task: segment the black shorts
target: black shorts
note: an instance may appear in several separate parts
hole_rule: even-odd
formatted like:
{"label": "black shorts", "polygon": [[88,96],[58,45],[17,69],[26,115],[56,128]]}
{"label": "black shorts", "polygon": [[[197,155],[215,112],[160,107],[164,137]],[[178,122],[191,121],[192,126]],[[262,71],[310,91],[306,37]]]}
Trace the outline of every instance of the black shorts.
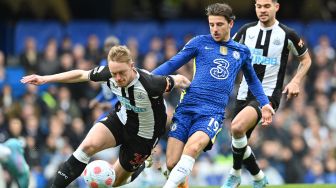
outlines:
{"label": "black shorts", "polygon": [[[236,117],[239,112],[247,106],[249,106],[253,107],[256,111],[258,115],[257,123],[250,129],[246,132],[247,138],[248,138],[251,136],[252,132],[261,119],[262,115],[260,106],[259,102],[255,99],[251,99],[249,100],[236,100],[235,102],[235,106],[233,115],[233,119]],[[271,98],[273,97],[268,97],[270,101],[271,105],[275,111],[276,111],[279,105],[276,101]]]}
{"label": "black shorts", "polygon": [[150,139],[143,138],[137,135],[132,134],[131,132],[126,130],[127,125],[123,125],[119,119],[116,113],[112,113],[108,115],[107,119],[104,119],[100,122],[107,126],[115,138],[117,145],[121,145],[119,153],[119,160],[122,166],[126,171],[131,172],[136,171],[140,166],[151,154],[152,150],[158,142],[159,137],[154,138]]}

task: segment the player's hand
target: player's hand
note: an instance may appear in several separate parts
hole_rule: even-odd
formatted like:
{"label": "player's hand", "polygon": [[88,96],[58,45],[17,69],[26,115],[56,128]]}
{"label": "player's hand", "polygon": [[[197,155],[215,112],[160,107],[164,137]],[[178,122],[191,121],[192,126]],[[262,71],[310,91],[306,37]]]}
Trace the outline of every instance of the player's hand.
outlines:
{"label": "player's hand", "polygon": [[172,75],[173,78],[175,83],[175,87],[185,89],[188,87],[189,87],[190,83],[189,79],[182,75],[178,74],[176,75]]}
{"label": "player's hand", "polygon": [[272,120],[272,116],[276,113],[275,112],[271,105],[269,104],[265,105],[262,108],[262,126],[266,126],[271,124]]}
{"label": "player's hand", "polygon": [[46,81],[44,78],[44,76],[36,75],[37,74],[34,74],[30,75],[22,77],[21,81],[20,79],[21,83],[26,84],[41,85],[47,82]]}
{"label": "player's hand", "polygon": [[90,100],[89,104],[89,108],[92,109],[96,106],[97,106],[98,102],[99,104],[98,100],[94,99],[93,99],[91,100]]}
{"label": "player's hand", "polygon": [[285,94],[287,94],[287,100],[291,99],[293,97],[297,97],[299,95],[300,91],[300,87],[298,83],[294,82],[289,82],[284,89],[282,93]]}

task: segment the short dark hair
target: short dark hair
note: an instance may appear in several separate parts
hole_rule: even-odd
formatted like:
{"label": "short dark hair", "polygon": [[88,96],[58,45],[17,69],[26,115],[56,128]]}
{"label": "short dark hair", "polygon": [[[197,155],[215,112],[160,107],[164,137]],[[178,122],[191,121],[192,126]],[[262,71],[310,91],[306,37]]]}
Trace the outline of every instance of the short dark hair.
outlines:
{"label": "short dark hair", "polygon": [[212,15],[213,16],[223,16],[229,23],[231,20],[235,20],[235,15],[233,13],[232,9],[228,4],[224,3],[216,3],[209,5],[206,9],[206,15],[208,16]]}
{"label": "short dark hair", "polygon": [[[278,3],[278,0],[272,0],[273,3]],[[256,2],[257,0],[254,1]]]}

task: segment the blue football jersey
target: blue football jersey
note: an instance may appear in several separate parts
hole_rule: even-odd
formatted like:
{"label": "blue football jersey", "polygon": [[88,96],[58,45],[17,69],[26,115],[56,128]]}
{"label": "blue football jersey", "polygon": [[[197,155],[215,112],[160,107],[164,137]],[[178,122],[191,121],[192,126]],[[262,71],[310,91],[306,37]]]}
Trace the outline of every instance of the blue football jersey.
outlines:
{"label": "blue football jersey", "polygon": [[228,102],[230,94],[233,88],[236,77],[240,70],[242,70],[250,89],[262,106],[269,103],[268,99],[264,94],[261,84],[254,71],[251,62],[251,54],[249,50],[246,46],[230,40],[226,42],[217,42],[209,35],[201,35],[194,38],[187,43],[181,51],[168,61],[157,68],[152,72],[155,74],[164,75],[171,74],[192,59],[194,60],[194,76],[190,86],[185,91],[183,98],[177,108],[182,108],[187,111],[203,114],[224,114],[225,108]]}

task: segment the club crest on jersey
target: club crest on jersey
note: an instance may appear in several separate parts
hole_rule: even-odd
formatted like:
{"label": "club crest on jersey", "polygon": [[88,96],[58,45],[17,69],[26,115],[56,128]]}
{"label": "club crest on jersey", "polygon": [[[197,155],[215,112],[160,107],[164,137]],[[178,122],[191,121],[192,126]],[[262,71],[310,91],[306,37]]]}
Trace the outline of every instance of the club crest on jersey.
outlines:
{"label": "club crest on jersey", "polygon": [[220,53],[223,55],[227,55],[228,51],[227,47],[225,46],[220,46]]}
{"label": "club crest on jersey", "polygon": [[143,93],[138,93],[136,97],[138,97],[136,98],[140,100],[145,99],[145,97]]}
{"label": "club crest on jersey", "polygon": [[233,54],[232,54],[235,59],[238,60],[240,59],[240,53],[238,51],[234,51]]}
{"label": "club crest on jersey", "polygon": [[175,131],[177,128],[177,123],[173,123],[171,126],[171,131]]}
{"label": "club crest on jersey", "polygon": [[276,45],[281,45],[281,42],[279,38],[276,38],[273,40],[273,44]]}

